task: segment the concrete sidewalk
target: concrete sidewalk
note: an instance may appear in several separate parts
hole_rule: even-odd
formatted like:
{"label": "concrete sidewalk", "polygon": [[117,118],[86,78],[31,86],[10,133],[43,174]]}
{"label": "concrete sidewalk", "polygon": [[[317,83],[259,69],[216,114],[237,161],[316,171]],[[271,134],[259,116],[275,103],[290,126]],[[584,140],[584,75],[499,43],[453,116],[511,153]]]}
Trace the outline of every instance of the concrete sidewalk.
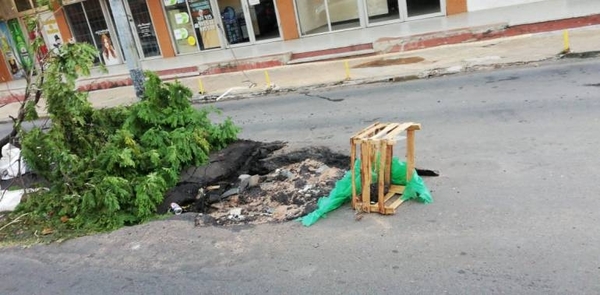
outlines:
{"label": "concrete sidewalk", "polygon": [[[518,63],[528,63],[558,58],[564,47],[563,30],[543,33],[529,34],[483,41],[441,46],[407,52],[386,54],[374,56],[290,65],[236,72],[178,79],[198,94],[201,80],[206,95],[196,95],[194,99],[214,99],[227,93],[222,99],[226,99],[236,96],[244,96],[264,94],[268,90],[272,91],[293,90],[304,87],[340,84],[353,84],[377,81],[413,79],[497,67]],[[128,86],[89,92],[89,99],[95,107],[109,107],[133,103],[136,100],[132,86]],[[600,50],[600,26],[591,26],[570,30],[570,47],[572,52],[584,52]],[[19,102],[8,104],[0,109],[0,120],[6,121],[10,115],[15,116],[19,107]],[[42,102],[39,109],[41,115],[44,116],[44,105]],[[267,85],[267,72],[271,85]]]}

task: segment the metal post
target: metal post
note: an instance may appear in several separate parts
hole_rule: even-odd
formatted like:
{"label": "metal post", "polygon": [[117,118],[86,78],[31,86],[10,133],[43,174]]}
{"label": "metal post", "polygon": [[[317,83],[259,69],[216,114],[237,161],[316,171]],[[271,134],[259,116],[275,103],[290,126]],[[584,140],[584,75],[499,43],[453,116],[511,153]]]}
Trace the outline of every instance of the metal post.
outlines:
{"label": "metal post", "polygon": [[127,15],[122,0],[109,0],[119,38],[120,43],[122,47],[135,91],[137,97],[141,99],[144,93],[144,76],[142,68],[134,41],[134,39],[129,22],[132,22],[131,16]]}

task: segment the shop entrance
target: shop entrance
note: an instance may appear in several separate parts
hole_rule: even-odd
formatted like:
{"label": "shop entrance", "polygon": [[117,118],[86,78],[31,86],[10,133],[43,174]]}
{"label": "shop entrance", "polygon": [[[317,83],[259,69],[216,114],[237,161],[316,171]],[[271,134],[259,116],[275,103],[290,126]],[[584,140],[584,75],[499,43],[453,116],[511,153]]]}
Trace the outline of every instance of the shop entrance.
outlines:
{"label": "shop entrance", "polygon": [[279,24],[278,22],[276,5],[273,0],[216,0],[220,9],[224,33],[228,44],[235,44],[249,42],[253,42],[280,38]]}
{"label": "shop entrance", "polygon": [[368,25],[382,23],[425,17],[425,16],[442,15],[443,13],[443,0],[365,0],[365,4],[367,15]]}
{"label": "shop entrance", "polygon": [[163,0],[166,14],[177,52],[181,54],[192,53],[204,50],[227,47],[229,45],[251,43],[280,38],[279,22],[277,16],[277,9],[274,0]]}
{"label": "shop entrance", "polygon": [[108,6],[104,0],[88,0],[69,5],[63,7],[72,31],[74,39],[78,42],[86,42],[95,46],[101,52],[95,62],[97,64],[102,63],[109,66],[123,64],[122,53],[119,44],[117,35]]}
{"label": "shop entrance", "polygon": [[218,27],[218,10],[215,14],[214,6],[211,0],[163,0],[165,10],[171,33],[173,37],[176,51],[180,54],[193,53],[203,50],[220,48],[221,44]]}

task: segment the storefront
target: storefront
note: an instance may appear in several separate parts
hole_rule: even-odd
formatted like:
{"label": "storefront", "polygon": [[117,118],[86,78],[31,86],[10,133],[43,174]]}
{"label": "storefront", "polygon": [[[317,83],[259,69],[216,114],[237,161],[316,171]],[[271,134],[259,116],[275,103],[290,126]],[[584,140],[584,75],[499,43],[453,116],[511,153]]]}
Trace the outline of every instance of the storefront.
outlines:
{"label": "storefront", "polygon": [[[3,2],[0,10],[2,10],[2,17],[8,20],[0,22],[0,42],[1,56],[4,61],[2,66],[6,66],[10,74],[8,77],[2,76],[5,81],[24,78],[26,71],[37,66],[35,58],[43,59],[53,43],[51,40],[51,34],[56,38],[60,39],[61,34],[58,28],[57,20],[47,6],[40,6],[37,1],[31,0],[15,0],[14,3],[10,2]],[[24,19],[32,17],[38,21],[40,30],[28,31]],[[32,52],[30,45],[37,37],[43,37],[44,42],[38,48],[39,52]]]}
{"label": "storefront", "polygon": [[4,60],[9,71],[11,76],[6,80],[10,80],[23,78],[25,73],[21,64],[21,58],[18,53],[17,47],[10,30],[8,24],[5,22],[0,22],[0,48],[2,52]]}
{"label": "storefront", "polygon": [[300,30],[302,35],[308,35],[368,26],[378,24],[402,21],[426,17],[439,16],[445,15],[444,0],[296,0],[295,2]]}
{"label": "storefront", "polygon": [[[96,63],[102,63],[105,65],[118,65],[124,62],[123,55],[112,15],[111,9],[106,0],[72,0],[68,1],[64,0],[63,7],[74,39],[78,42],[86,42],[95,46],[99,51],[99,55]],[[131,29],[134,34],[135,42],[140,58],[152,58],[161,56],[161,51],[156,36],[152,20],[145,0],[124,0],[124,6],[128,15],[132,15]]]}
{"label": "storefront", "polygon": [[252,44],[257,42],[281,39],[276,3],[272,0],[163,0],[165,14],[177,54],[193,53],[203,50],[225,48],[229,45],[242,44]]}

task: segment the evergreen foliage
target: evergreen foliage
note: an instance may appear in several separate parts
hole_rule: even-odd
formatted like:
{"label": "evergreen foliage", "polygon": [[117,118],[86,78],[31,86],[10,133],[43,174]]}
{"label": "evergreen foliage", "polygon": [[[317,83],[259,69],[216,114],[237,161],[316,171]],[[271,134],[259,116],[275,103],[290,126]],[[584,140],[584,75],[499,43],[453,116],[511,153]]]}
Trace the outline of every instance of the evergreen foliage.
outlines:
{"label": "evergreen foliage", "polygon": [[[192,91],[179,83],[164,83],[154,74],[146,73],[145,95],[143,100],[131,106],[97,110],[93,108],[87,99],[87,94],[76,90],[75,81],[80,74],[89,75],[97,50],[87,44],[65,44],[56,55],[52,56],[45,71],[45,82],[42,87],[52,125],[47,132],[38,127],[26,132],[21,130],[22,155],[29,167],[50,182],[49,190],[36,193],[19,206],[16,213],[28,212],[35,223],[53,223],[55,228],[78,229],[89,231],[107,230],[143,222],[153,217],[166,191],[176,185],[181,170],[188,166],[206,163],[210,150],[221,149],[236,139],[239,130],[229,118],[218,124],[213,124],[209,118],[210,110],[196,110],[190,103]],[[27,118],[36,118],[35,107],[26,107]]]}

